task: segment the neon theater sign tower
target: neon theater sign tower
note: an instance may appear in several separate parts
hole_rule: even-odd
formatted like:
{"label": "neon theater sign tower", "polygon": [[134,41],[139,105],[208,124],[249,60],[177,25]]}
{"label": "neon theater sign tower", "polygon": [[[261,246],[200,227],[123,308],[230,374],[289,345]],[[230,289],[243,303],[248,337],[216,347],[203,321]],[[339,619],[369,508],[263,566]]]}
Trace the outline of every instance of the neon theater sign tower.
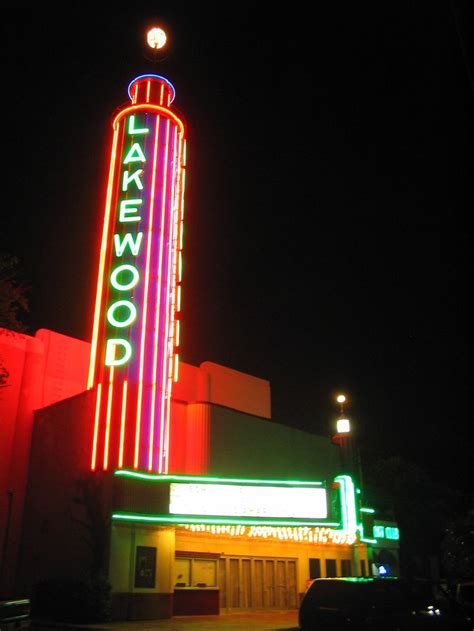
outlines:
{"label": "neon theater sign tower", "polygon": [[125,468],[167,473],[169,466],[170,414],[172,382],[178,377],[179,316],[181,296],[183,217],[186,153],[184,120],[170,107],[176,94],[172,84],[161,75],[145,74],[135,78],[127,88],[131,104],[121,109],[113,121],[113,136],[100,253],[88,387],[97,389],[92,442],[91,469]]}

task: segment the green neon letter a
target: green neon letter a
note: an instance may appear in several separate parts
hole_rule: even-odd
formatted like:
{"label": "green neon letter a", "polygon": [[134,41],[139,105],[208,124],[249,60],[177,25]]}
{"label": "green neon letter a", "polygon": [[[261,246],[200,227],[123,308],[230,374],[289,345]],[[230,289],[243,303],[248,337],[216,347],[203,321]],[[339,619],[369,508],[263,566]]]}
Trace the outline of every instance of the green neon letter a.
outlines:
{"label": "green neon letter a", "polygon": [[123,164],[127,164],[135,162],[141,162],[146,163],[146,158],[144,154],[142,149],[138,143],[133,143],[128,152],[124,160],[123,159]]}

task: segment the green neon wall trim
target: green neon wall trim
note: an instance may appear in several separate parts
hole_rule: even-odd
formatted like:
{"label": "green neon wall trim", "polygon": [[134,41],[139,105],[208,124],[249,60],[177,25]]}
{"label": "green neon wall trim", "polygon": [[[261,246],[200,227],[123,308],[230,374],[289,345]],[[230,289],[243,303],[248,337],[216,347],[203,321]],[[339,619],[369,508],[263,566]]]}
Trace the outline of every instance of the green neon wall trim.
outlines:
{"label": "green neon wall trim", "polygon": [[336,527],[341,525],[337,522],[304,521],[298,520],[248,519],[216,517],[182,516],[151,515],[124,513],[112,513],[112,519],[122,521],[133,521],[153,523],[194,524],[236,525],[277,526],[287,526],[291,527],[302,526],[314,526],[327,527],[332,526]]}
{"label": "green neon wall trim", "polygon": [[385,527],[385,537],[388,539],[395,540],[399,540],[400,536],[398,527]]}
{"label": "green neon wall trim", "polygon": [[372,514],[375,513],[375,510],[371,508],[362,507],[361,509],[360,507],[360,511],[363,512]]}
{"label": "green neon wall trim", "polygon": [[383,538],[385,537],[384,526],[376,525],[374,525],[373,528],[373,536],[376,538]]}
{"label": "green neon wall trim", "polygon": [[335,479],[340,485],[341,508],[342,516],[343,530],[350,533],[355,533],[361,528],[357,523],[355,493],[355,487],[352,478],[348,475],[339,475]]}
{"label": "green neon wall trim", "polygon": [[170,474],[150,474],[122,469],[114,471],[115,476],[127,477],[159,482],[187,482],[220,483],[259,485],[300,486],[322,486],[324,482],[318,481],[314,481],[310,482],[306,481],[270,480],[251,479],[229,478],[210,477]]}
{"label": "green neon wall trim", "polygon": [[379,542],[375,539],[362,538],[359,540],[363,543],[377,544]]}

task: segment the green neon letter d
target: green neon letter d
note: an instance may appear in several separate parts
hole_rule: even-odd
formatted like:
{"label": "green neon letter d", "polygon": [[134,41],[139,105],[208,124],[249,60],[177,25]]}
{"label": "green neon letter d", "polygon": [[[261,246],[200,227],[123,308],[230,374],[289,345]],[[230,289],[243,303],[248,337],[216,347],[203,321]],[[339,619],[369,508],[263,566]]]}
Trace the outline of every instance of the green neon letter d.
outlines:
{"label": "green neon letter d", "polygon": [[[128,362],[131,357],[132,353],[132,346],[126,339],[116,338],[107,340],[105,358],[105,365],[110,366],[120,366]],[[120,357],[116,357],[116,350],[119,345],[124,349],[124,354]]]}

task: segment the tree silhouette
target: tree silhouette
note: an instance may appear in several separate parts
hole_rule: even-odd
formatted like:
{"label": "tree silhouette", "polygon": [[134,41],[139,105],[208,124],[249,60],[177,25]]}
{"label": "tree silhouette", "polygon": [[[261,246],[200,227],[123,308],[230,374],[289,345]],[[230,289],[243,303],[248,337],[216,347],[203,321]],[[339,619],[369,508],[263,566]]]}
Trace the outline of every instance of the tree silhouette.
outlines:
{"label": "tree silhouette", "polygon": [[387,456],[372,453],[363,457],[364,467],[365,494],[373,498],[374,505],[383,506],[385,500],[392,518],[396,520],[400,529],[400,557],[402,573],[407,575],[424,576],[428,578],[433,569],[432,562],[436,561],[439,569],[442,553],[441,544],[447,527],[450,521],[465,510],[466,498],[463,494],[435,480],[422,468],[397,456]]}
{"label": "tree silhouette", "polygon": [[29,309],[27,294],[27,287],[19,280],[19,262],[18,258],[6,253],[0,254],[0,327],[21,333],[27,332],[28,328],[21,318]]}

